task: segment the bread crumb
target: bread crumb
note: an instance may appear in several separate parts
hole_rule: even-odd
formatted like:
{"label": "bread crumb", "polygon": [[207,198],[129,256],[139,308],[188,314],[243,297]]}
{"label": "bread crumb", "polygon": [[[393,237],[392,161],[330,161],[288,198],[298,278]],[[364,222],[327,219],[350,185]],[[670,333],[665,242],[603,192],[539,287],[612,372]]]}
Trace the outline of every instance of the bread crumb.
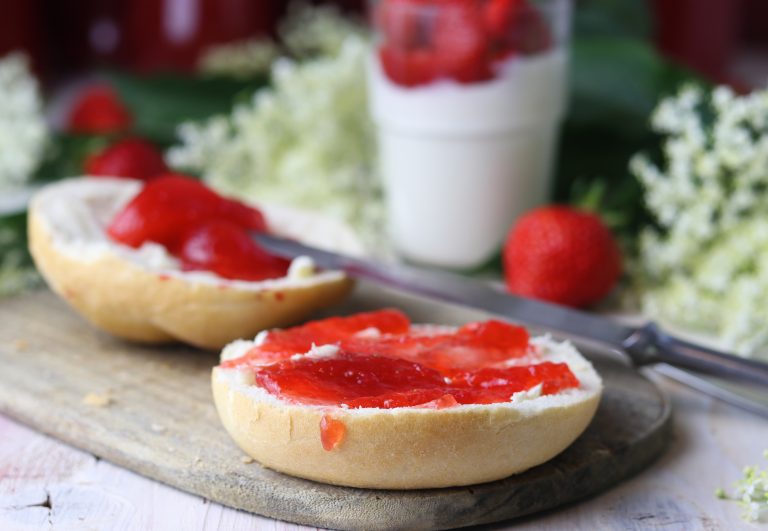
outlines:
{"label": "bread crumb", "polygon": [[154,432],[158,433],[162,433],[166,431],[165,427],[159,424],[154,423],[150,425],[150,429]]}
{"label": "bread crumb", "polygon": [[16,339],[12,344],[13,349],[18,352],[25,352],[28,350],[29,346],[29,342],[25,339]]}
{"label": "bread crumb", "polygon": [[110,405],[113,401],[112,397],[107,393],[100,394],[96,393],[89,393],[83,397],[82,402],[83,404],[94,407],[105,407]]}
{"label": "bread crumb", "polygon": [[198,457],[197,455],[193,461],[193,464],[196,465],[202,462],[202,458],[198,455]]}
{"label": "bread crumb", "polygon": [[253,458],[249,456],[243,456],[241,459],[241,461],[245,464],[251,464],[255,462],[254,458]]}

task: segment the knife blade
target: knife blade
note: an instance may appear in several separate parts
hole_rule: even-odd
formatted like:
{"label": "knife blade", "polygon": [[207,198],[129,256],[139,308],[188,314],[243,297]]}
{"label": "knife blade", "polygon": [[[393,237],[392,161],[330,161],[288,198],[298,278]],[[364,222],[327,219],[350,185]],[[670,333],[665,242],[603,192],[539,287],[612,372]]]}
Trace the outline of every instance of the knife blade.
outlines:
{"label": "knife blade", "polygon": [[698,374],[693,372],[684,370],[665,364],[658,364],[652,367],[654,371],[698,391],[740,408],[762,416],[768,418],[768,393],[759,390],[752,386],[745,386],[731,381],[719,379],[715,376]]}
{"label": "knife blade", "polygon": [[340,270],[351,276],[364,279],[438,300],[480,309],[504,316],[522,324],[544,328],[578,338],[600,343],[618,351],[626,353],[635,365],[640,366],[659,363],[756,385],[761,390],[768,390],[768,363],[743,358],[683,340],[666,333],[653,322],[637,327],[627,326],[597,315],[574,309],[505,293],[487,283],[451,273],[395,264],[386,264],[322,250],[293,241],[255,232],[252,237],[269,252],[287,258],[309,256],[320,268]]}

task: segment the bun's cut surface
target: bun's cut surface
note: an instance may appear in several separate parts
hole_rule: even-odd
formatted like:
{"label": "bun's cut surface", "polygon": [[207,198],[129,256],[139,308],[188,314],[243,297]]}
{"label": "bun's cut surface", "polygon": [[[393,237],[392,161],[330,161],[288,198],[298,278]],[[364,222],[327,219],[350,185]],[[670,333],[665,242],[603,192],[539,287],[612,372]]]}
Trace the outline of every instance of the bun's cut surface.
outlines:
{"label": "bun's cut surface", "polygon": [[[242,449],[265,466],[292,475],[332,484],[377,489],[411,489],[459,486],[496,480],[527,470],[556,456],[571,444],[586,428],[597,409],[602,389],[601,380],[588,361],[569,343],[559,343],[545,337],[531,339],[527,353],[516,352],[505,360],[498,356],[499,349],[491,351],[494,358],[487,364],[472,362],[474,369],[462,361],[470,351],[466,343],[444,342],[414,349],[408,339],[389,340],[391,336],[365,328],[351,342],[343,339],[331,345],[315,346],[302,354],[276,355],[262,334],[255,342],[237,341],[223,350],[221,365],[213,370],[212,383],[216,406],[225,428]],[[360,354],[368,362],[399,367],[393,378],[409,382],[382,396],[358,398],[350,395],[343,379],[371,382],[381,392],[380,385],[388,385],[386,376],[333,372],[333,362],[340,366],[355,355],[349,353],[364,344],[367,337],[379,342],[381,355]],[[572,380],[561,379],[562,389],[545,379],[498,399],[497,386],[509,371],[534,374],[537,365],[564,368]],[[410,388],[421,385],[408,380],[418,376],[420,382],[436,368],[447,383],[431,382],[432,389],[424,391]],[[443,327],[412,326],[410,333],[420,338],[457,331]],[[319,379],[291,378],[291,369],[318,367]],[[404,407],[396,405],[414,396],[427,396],[433,389],[439,399]],[[406,345],[403,358],[391,360],[393,344]],[[460,366],[454,370],[445,364],[454,359]],[[381,407],[365,407],[358,404],[375,402]]]}
{"label": "bun's cut surface", "polygon": [[[199,271],[182,271],[177,260],[160,245],[147,243],[136,249],[115,243],[107,237],[105,229],[113,218],[141,189],[141,183],[123,179],[97,178],[75,178],[49,185],[37,194],[31,203],[29,213],[29,243],[36,265],[52,289],[94,325],[116,336],[137,342],[160,343],[180,341],[204,348],[217,349],[239,337],[251,337],[261,330],[291,324],[306,317],[315,310],[338,302],[351,290],[352,282],[343,273],[334,271],[316,272],[310,259],[295,259],[286,277],[255,282],[223,279],[211,273]],[[276,210],[273,217],[267,208],[265,212],[274,234],[306,240],[307,225],[317,231],[320,224],[312,219],[302,221],[284,210]]]}

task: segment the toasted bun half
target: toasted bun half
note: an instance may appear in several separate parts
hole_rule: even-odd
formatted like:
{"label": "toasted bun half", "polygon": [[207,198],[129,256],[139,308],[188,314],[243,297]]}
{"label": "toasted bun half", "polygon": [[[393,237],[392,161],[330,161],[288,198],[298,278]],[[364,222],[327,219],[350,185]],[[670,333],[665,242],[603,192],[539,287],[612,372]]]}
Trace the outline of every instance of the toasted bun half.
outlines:
{"label": "toasted bun half", "polygon": [[[204,272],[182,272],[176,261],[159,245],[147,244],[136,250],[108,240],[105,230],[113,216],[140,191],[141,183],[120,179],[74,178],[49,185],[32,198],[29,213],[29,245],[36,264],[51,288],[94,325],[121,338],[139,342],[160,343],[180,341],[204,348],[217,349],[239,337],[252,337],[261,330],[291,324],[307,316],[316,309],[336,303],[348,293],[352,286],[350,279],[338,271],[315,272],[310,261],[298,259],[294,261],[287,277],[259,282],[232,281]],[[281,210],[273,216],[265,210],[265,215],[275,233],[300,239],[313,231]],[[309,223],[317,233],[318,224],[310,219]]]}
{"label": "toasted bun half", "polygon": [[[252,371],[215,367],[212,376],[213,392],[216,406],[224,426],[234,440],[246,453],[266,466],[285,473],[326,483],[364,488],[395,489],[433,488],[475,484],[504,478],[547,461],[568,447],[585,429],[595,413],[602,390],[601,380],[591,365],[569,343],[557,343],[547,338],[537,338],[532,342],[539,346],[542,361],[565,361],[580,381],[580,387],[552,395],[538,396],[530,391],[516,394],[509,402],[485,405],[459,405],[441,410],[416,407],[388,409],[369,408],[352,409],[294,404],[278,399],[253,383]],[[336,449],[325,451],[321,443],[320,421],[328,413],[346,426],[346,436]],[[242,352],[248,348],[248,342],[241,341],[229,348]]]}

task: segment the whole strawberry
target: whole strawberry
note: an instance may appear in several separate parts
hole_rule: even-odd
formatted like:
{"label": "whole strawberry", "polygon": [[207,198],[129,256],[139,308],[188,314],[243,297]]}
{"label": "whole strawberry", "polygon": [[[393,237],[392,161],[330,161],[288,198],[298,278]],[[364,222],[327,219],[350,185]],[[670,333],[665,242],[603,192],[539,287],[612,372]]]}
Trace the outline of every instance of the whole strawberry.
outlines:
{"label": "whole strawberry", "polygon": [[86,160],[84,166],[85,173],[92,176],[122,177],[142,180],[146,181],[161,174],[168,172],[168,168],[159,149],[146,140],[134,137],[120,140],[112,144],[100,152],[90,156]]}
{"label": "whole strawberry", "polygon": [[506,284],[509,291],[515,294],[575,307],[584,307],[598,302],[612,290],[621,275],[622,265],[620,250],[612,234],[597,215],[565,206],[549,206],[532,210],[518,220],[509,233],[504,250],[504,265]]}
{"label": "whole strawberry", "polygon": [[122,132],[130,129],[133,122],[133,115],[116,93],[110,86],[98,84],[88,87],[79,94],[68,117],[68,130],[73,133],[86,134],[109,134]]}

